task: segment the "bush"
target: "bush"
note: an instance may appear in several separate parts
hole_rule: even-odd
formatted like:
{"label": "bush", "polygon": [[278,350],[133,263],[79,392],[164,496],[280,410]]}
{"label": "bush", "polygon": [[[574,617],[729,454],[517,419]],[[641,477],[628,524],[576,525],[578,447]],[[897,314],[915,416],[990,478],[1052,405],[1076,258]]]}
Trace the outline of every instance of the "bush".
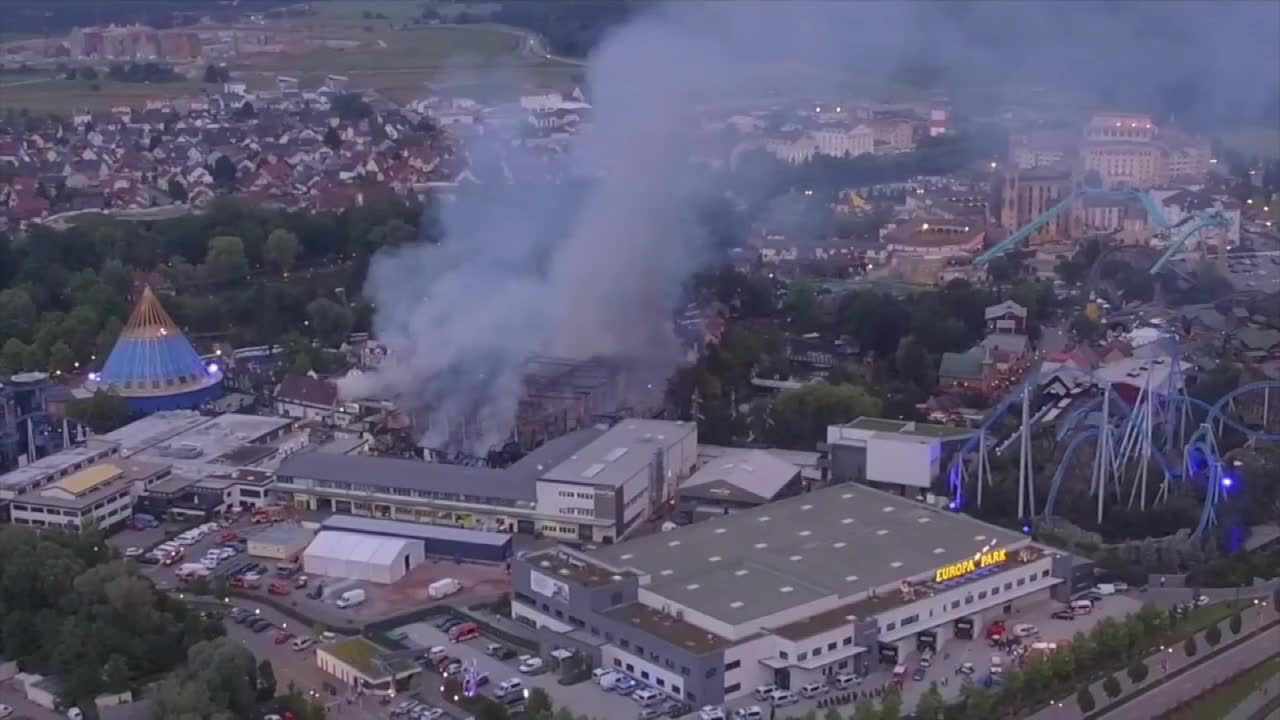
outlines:
{"label": "bush", "polygon": [[1222,637],[1221,631],[1218,625],[1216,624],[1209,628],[1205,633],[1206,642],[1211,646],[1216,646],[1221,641]]}
{"label": "bush", "polygon": [[1243,623],[1241,614],[1237,612],[1236,614],[1232,615],[1229,621],[1229,628],[1233,635],[1239,635],[1242,629],[1242,625]]}
{"label": "bush", "polygon": [[1121,684],[1114,674],[1108,674],[1103,682],[1103,689],[1109,698],[1117,698],[1121,692]]}
{"label": "bush", "polygon": [[1188,637],[1184,643],[1184,652],[1187,657],[1194,657],[1197,652],[1197,645],[1194,637]]}
{"label": "bush", "polygon": [[1096,706],[1096,702],[1088,686],[1087,685],[1080,688],[1076,696],[1078,706],[1082,712],[1087,713],[1092,712]]}
{"label": "bush", "polygon": [[1145,680],[1148,675],[1148,668],[1144,662],[1140,661],[1136,661],[1127,668],[1127,674],[1131,681],[1136,684]]}

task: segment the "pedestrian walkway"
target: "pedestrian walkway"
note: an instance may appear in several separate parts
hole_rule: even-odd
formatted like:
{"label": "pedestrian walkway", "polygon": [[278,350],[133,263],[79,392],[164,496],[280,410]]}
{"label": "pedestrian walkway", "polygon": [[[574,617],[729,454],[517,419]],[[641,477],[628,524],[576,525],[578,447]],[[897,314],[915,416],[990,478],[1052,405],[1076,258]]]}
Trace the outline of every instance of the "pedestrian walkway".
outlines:
{"label": "pedestrian walkway", "polygon": [[[1280,631],[1275,610],[1268,605],[1252,605],[1242,612],[1242,637],[1270,624],[1266,631],[1229,649],[1212,660],[1157,686],[1161,680],[1203,660],[1205,656],[1238,639],[1230,632],[1225,621],[1219,624],[1223,638],[1217,647],[1211,647],[1205,639],[1205,630],[1196,634],[1197,652],[1194,657],[1187,657],[1181,643],[1149,656],[1145,660],[1149,673],[1142,683],[1133,683],[1122,668],[1114,673],[1121,686],[1121,693],[1115,700],[1104,693],[1102,679],[1092,684],[1090,690],[1098,707],[1104,707],[1117,700],[1133,696],[1145,687],[1152,689],[1100,717],[1119,718],[1155,717],[1202,693],[1239,672],[1269,658],[1280,645]],[[1074,694],[1030,716],[1034,720],[1078,720],[1082,715]]]}

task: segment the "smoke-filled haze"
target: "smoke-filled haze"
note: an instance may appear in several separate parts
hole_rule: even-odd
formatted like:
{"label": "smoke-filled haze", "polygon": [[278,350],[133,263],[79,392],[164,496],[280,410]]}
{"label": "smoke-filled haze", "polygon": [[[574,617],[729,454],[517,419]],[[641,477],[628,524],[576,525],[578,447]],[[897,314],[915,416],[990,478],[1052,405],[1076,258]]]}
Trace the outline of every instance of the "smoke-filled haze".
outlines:
{"label": "smoke-filled haze", "polygon": [[[641,359],[656,369],[671,368],[678,359],[670,321],[682,282],[709,260],[708,240],[693,221],[696,201],[717,190],[687,166],[703,142],[698,110],[769,97],[852,99],[848,88],[899,76],[908,68],[926,65],[942,82],[981,87],[1009,103],[1029,83],[1061,83],[1120,110],[1140,109],[1169,96],[1206,118],[1280,116],[1280,3],[1267,1],[1054,3],[689,2],[659,6],[615,30],[590,57],[585,94],[593,106],[591,129],[572,138],[571,167],[589,183],[501,189],[484,185],[443,210],[444,243],[384,250],[372,263],[365,292],[376,303],[375,335],[391,349],[388,368],[342,382],[347,397],[395,397],[404,406],[434,419],[424,445],[440,448],[450,441],[440,432],[450,418],[474,417],[487,433],[466,449],[481,453],[508,437],[520,393],[522,368],[533,354]],[[467,148],[473,158],[500,150],[515,162],[524,151],[489,134]]]}

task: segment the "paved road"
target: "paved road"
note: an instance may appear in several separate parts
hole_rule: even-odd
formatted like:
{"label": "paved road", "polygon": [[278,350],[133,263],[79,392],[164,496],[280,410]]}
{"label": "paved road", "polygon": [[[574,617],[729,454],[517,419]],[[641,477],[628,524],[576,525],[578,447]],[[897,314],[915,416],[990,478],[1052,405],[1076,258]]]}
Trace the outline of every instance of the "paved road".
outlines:
{"label": "paved road", "polygon": [[[1190,670],[1173,681],[1148,692],[1108,714],[1107,718],[1150,718],[1202,693],[1217,683],[1275,654],[1275,648],[1280,646],[1280,627],[1273,627],[1264,634]],[[1210,650],[1202,632],[1196,636],[1199,649],[1196,658],[1187,658],[1180,646],[1156,653],[1145,659],[1149,669],[1149,677],[1139,685],[1134,685],[1123,671],[1114,674],[1121,684],[1123,697],[1203,658]],[[1027,720],[1079,720],[1081,712],[1073,695],[1031,716]],[[1248,632],[1276,619],[1276,613],[1268,606],[1258,605],[1244,611],[1243,632]],[[1091,685],[1091,691],[1099,706],[1110,701],[1102,688],[1102,680]],[[1235,638],[1222,622],[1223,644]]]}

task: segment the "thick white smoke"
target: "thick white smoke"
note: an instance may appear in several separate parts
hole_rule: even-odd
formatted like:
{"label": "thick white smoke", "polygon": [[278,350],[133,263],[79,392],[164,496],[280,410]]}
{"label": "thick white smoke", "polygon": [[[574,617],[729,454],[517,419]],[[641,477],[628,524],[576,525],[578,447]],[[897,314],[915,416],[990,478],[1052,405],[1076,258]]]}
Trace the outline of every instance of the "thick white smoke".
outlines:
{"label": "thick white smoke", "polygon": [[[1276,102],[1275,3],[1112,3],[680,2],[656,8],[612,33],[590,59],[586,94],[593,107],[592,129],[573,138],[569,164],[584,183],[479,186],[442,212],[446,234],[443,244],[387,249],[374,258],[365,289],[376,305],[375,335],[390,347],[389,367],[341,383],[347,397],[390,396],[431,422],[424,445],[458,447],[448,430],[466,421],[484,433],[465,442],[471,452],[484,452],[510,435],[521,391],[523,368],[533,355],[641,359],[658,371],[678,359],[670,321],[681,283],[707,260],[707,240],[693,220],[696,200],[716,191],[712,174],[693,170],[689,161],[707,142],[700,119],[707,110],[726,115],[747,101],[758,107],[769,99],[851,98],[922,60],[962,83],[978,72],[1012,82],[1033,76],[1112,88],[1116,77],[1133,77],[1133,98],[1150,94],[1151,86],[1195,72],[1208,101]],[[487,135],[468,147],[471,158],[500,157],[510,166],[542,164],[505,138]],[[1247,65],[1266,75],[1255,93],[1237,73]]]}

